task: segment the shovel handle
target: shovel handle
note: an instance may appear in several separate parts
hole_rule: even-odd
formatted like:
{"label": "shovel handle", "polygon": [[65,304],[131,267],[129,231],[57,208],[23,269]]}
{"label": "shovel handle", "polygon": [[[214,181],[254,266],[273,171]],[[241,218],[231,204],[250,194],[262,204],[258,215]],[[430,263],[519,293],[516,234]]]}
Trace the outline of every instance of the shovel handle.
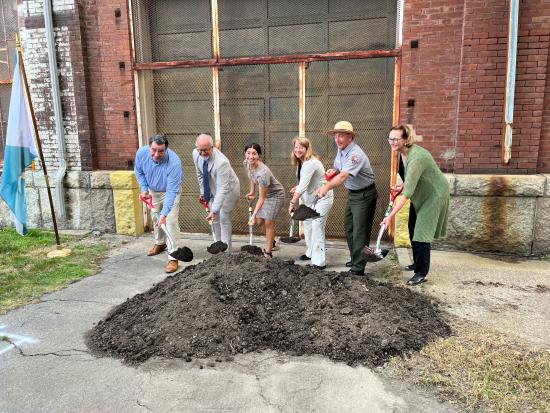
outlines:
{"label": "shovel handle", "polygon": [[144,196],[140,194],[139,197],[139,198],[149,209],[154,210],[154,207],[152,203],[152,197],[144,197]]}
{"label": "shovel handle", "polygon": [[[158,223],[158,218],[159,216],[152,203],[152,197],[145,197],[140,194],[139,199],[152,211],[154,220]],[[164,224],[163,223],[160,227],[166,235],[168,247],[168,251],[169,253],[175,249],[173,240],[171,235]]]}

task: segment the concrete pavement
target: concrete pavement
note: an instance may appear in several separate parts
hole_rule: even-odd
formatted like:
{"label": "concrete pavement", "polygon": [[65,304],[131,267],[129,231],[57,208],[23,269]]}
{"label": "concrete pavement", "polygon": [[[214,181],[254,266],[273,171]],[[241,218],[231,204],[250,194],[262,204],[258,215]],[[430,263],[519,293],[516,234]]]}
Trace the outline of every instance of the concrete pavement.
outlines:
{"label": "concrete pavement", "polygon": [[[84,335],[115,306],[138,293],[143,292],[167,276],[164,272],[165,256],[146,257],[145,252],[152,242],[150,235],[139,238],[128,238],[128,242],[116,248],[104,263],[99,274],[79,281],[60,291],[43,296],[39,302],[22,307],[0,317],[0,400],[0,412],[107,412],[172,411],[185,412],[208,411],[239,412],[434,412],[457,411],[454,407],[439,402],[429,395],[403,384],[390,381],[374,371],[363,367],[354,368],[319,357],[292,357],[272,352],[241,355],[229,362],[166,360],[152,360],[137,367],[129,367],[112,358],[97,358],[90,354],[84,343]],[[196,255],[192,264],[207,258],[206,246],[212,242],[202,235],[181,234],[180,245],[190,246]],[[329,242],[329,270],[347,270],[344,264],[350,257],[343,242]],[[291,246],[283,245],[276,255],[283,258],[295,258],[304,252],[303,242]],[[391,263],[386,260],[369,267],[369,272],[380,272]],[[238,251],[247,239],[238,236],[233,248]]]}

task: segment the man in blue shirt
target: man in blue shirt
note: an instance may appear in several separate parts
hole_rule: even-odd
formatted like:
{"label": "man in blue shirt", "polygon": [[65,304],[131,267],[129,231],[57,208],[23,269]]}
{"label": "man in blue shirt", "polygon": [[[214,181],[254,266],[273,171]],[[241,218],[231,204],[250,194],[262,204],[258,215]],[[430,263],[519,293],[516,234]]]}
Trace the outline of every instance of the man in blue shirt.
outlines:
{"label": "man in blue shirt", "polygon": [[[343,184],[348,191],[348,196],[345,214],[345,225],[348,248],[350,252],[351,261],[345,264],[350,267],[350,273],[354,275],[363,275],[366,262],[362,256],[361,251],[364,246],[369,244],[371,232],[377,200],[377,193],[374,181],[374,174],[369,159],[362,149],[355,143],[354,138],[357,134],[353,129],[352,123],[340,120],[328,134],[333,135],[338,151],[333,164],[338,174],[317,191],[317,195],[322,198],[327,192],[335,187]],[[334,170],[328,169],[327,175]]]}
{"label": "man in blue shirt", "polygon": [[[153,205],[160,215],[158,222],[154,228],[155,244],[148,252],[149,256],[157,255],[166,250],[165,234],[160,228],[163,223],[172,237],[178,236],[179,228],[178,216],[179,212],[180,191],[183,180],[181,161],[175,152],[168,148],[168,141],[164,135],[153,135],[149,140],[149,145],[139,148],[136,154],[134,170],[136,178],[140,186],[141,195],[147,198],[152,197]],[[175,272],[178,268],[178,261],[168,254],[169,261],[165,269],[167,273]]]}

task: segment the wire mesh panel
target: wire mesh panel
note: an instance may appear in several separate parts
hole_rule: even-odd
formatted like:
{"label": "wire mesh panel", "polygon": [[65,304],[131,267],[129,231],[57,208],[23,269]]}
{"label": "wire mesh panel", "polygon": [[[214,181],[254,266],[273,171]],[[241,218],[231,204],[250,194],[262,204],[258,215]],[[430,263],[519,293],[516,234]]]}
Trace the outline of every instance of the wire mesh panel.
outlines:
{"label": "wire mesh panel", "polygon": [[210,2],[206,0],[132,0],[132,8],[134,32],[136,47],[136,62],[141,63],[160,61],[173,61],[195,59],[208,59],[212,57],[211,36],[211,25]]}
{"label": "wire mesh panel", "polygon": [[[247,204],[244,200],[244,195],[248,192],[249,182],[243,162],[244,158],[244,148],[247,144],[255,142],[261,145],[263,152],[263,160],[272,171],[275,177],[288,189],[295,184],[289,178],[289,164],[290,142],[298,132],[298,68],[296,64],[281,64],[277,65],[254,65],[225,67],[220,73],[220,101],[222,150],[229,158],[241,182],[241,191],[243,200],[234,211],[234,232],[247,232]],[[288,231],[288,218],[283,211],[275,222],[277,232]]]}
{"label": "wire mesh panel", "polygon": [[204,218],[206,213],[198,201],[200,193],[192,156],[196,138],[202,132],[211,133],[213,120],[211,68],[194,68],[190,69],[158,70],[153,72],[154,108],[157,132],[165,134],[169,141],[169,147],[178,154],[182,162],[184,177],[180,206],[179,222],[181,230],[185,232],[208,232],[208,225]]}
{"label": "wire mesh panel", "polygon": [[395,47],[396,1],[392,0],[270,0],[263,1],[244,0],[225,0],[219,2],[220,38],[221,57],[233,57],[296,54],[362,50],[389,49]]}
{"label": "wire mesh panel", "polygon": [[15,41],[17,30],[17,21],[16,0],[4,0],[0,2],[0,166],[3,162],[6,139],[7,121],[11,89],[11,81],[13,73],[15,52]]}
{"label": "wire mesh panel", "polygon": [[[380,223],[387,203],[390,176],[389,172],[391,163],[390,152],[386,139],[388,131],[391,126],[393,109],[393,59],[378,59],[346,60],[326,62],[314,62],[309,64],[306,74],[306,135],[312,142],[313,147],[318,154],[326,168],[331,167],[337,150],[334,140],[326,134],[339,120],[350,121],[359,135],[355,140],[368,156],[375,174],[376,184],[379,194],[379,199],[374,223]],[[327,236],[344,236],[343,217],[348,192],[344,188],[340,187],[335,190],[335,201],[328,220],[326,230]],[[375,224],[371,236],[375,236],[379,229]]]}

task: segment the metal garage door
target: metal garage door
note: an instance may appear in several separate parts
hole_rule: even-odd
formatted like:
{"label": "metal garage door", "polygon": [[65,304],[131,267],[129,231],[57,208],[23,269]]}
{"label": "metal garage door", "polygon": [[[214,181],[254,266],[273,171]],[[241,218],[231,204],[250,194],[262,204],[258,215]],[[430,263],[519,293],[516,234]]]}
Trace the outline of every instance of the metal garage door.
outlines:
{"label": "metal garage door", "polygon": [[[294,171],[290,164],[291,140],[299,134],[300,98],[300,60],[305,68],[302,72],[305,79],[305,135],[312,140],[314,149],[328,168],[337,152],[333,140],[325,134],[338,120],[349,120],[359,133],[358,142],[367,153],[375,170],[380,196],[375,222],[382,219],[390,176],[390,152],[385,138],[392,122],[394,69],[394,58],[348,58],[362,55],[348,52],[389,50],[395,47],[396,2],[383,0],[370,1],[358,0],[219,0],[219,57],[228,64],[215,65],[212,26],[212,3],[205,0],[134,0],[132,5],[137,67],[139,75],[140,113],[143,136],[159,132],[168,135],[171,147],[182,157],[185,177],[180,222],[182,231],[203,232],[207,230],[203,211],[198,203],[198,186],[191,157],[195,137],[202,132],[214,133],[213,66],[218,70],[221,149],[229,158],[241,181],[241,192],[246,193],[248,184],[242,164],[244,144],[257,141],[265,149],[264,161],[288,190],[295,185]],[[343,236],[343,216],[346,192],[338,188],[336,201],[327,224],[327,236]],[[244,199],[234,213],[234,232],[246,232],[246,203]],[[283,209],[276,224],[278,234],[288,230],[288,216]]]}

